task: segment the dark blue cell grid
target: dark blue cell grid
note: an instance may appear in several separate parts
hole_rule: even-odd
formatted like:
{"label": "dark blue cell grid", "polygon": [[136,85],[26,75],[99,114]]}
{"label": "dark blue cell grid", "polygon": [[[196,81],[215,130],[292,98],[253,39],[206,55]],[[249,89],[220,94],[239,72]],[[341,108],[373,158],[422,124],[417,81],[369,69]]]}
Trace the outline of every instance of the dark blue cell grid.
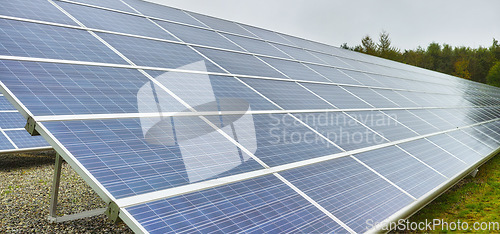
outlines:
{"label": "dark blue cell grid", "polygon": [[185,107],[160,88],[155,90],[157,100],[151,95],[139,91],[150,90],[151,83],[145,76],[136,70],[90,66],[42,63],[10,61],[0,61],[1,80],[34,115],[54,115],[87,114],[132,113],[139,112],[138,106],[156,107],[152,109],[141,109],[142,112],[158,112],[155,102],[162,103],[163,111],[180,111]]}
{"label": "dark blue cell grid", "polygon": [[428,192],[437,187],[442,183],[446,181],[446,177],[441,175],[408,154],[394,146],[392,146],[365,152],[354,156],[366,164],[416,198],[419,198]]}
{"label": "dark blue cell grid", "polygon": [[312,70],[305,66],[304,64],[297,62],[285,60],[269,58],[262,57],[261,59],[273,67],[277,69],[286,75],[291,79],[298,80],[312,81],[325,82],[329,82],[329,80]]}
{"label": "dark blue cell grid", "polygon": [[0,133],[0,150],[5,150],[14,149],[14,147],[3,134]]}
{"label": "dark blue cell grid", "polygon": [[[65,24],[72,25],[78,25],[48,1],[46,0],[32,0],[28,1],[22,0],[10,0],[8,1],[2,1],[2,6],[0,9],[0,15],[4,15],[18,17],[22,18],[40,20],[45,21]],[[2,41],[4,39],[2,36]]]}
{"label": "dark blue cell grid", "polygon": [[91,28],[107,30],[116,32],[125,33],[142,36],[146,36],[151,37],[177,41],[174,37],[144,17],[137,16],[126,14],[90,7],[78,5],[70,3],[60,2],[59,5],[87,27]]}
{"label": "dark blue cell grid", "polygon": [[183,10],[177,9],[162,5],[148,2],[144,1],[130,0],[125,0],[125,2],[141,13],[147,16],[151,16],[165,20],[171,21],[198,26],[205,27],[204,25],[190,15],[186,14]]}
{"label": "dark blue cell grid", "polygon": [[15,109],[11,103],[3,96],[0,95],[0,111],[9,110],[15,110]]}
{"label": "dark blue cell grid", "polygon": [[4,55],[45,58],[97,62],[121,64],[127,63],[110,49],[85,30],[74,29],[19,21],[0,19],[0,36],[2,39],[0,42],[0,54]]}
{"label": "dark blue cell grid", "polygon": [[[249,88],[235,77],[227,76],[219,76],[202,74],[169,72],[147,71],[150,74],[164,86],[190,106],[199,111],[236,111],[259,110],[275,110],[279,108]],[[166,110],[174,111],[173,109],[168,107],[171,103],[166,103]],[[161,86],[155,86],[155,90],[161,90]],[[183,111],[187,108],[183,108],[176,111]]]}
{"label": "dark blue cell grid", "polygon": [[253,55],[243,54],[225,51],[211,49],[194,47],[199,51],[217,64],[228,71],[233,74],[244,75],[256,76],[278,78],[287,78],[277,71],[255,57]]}
{"label": "dark blue cell grid", "polygon": [[230,33],[237,34],[250,37],[257,37],[245,29],[234,22],[229,21],[205,15],[203,15],[191,12],[187,13],[192,16],[211,28],[217,30]]}
{"label": "dark blue cell grid", "polygon": [[452,154],[456,157],[462,160],[468,164],[468,165],[472,165],[484,157],[477,152],[460,142],[446,134],[440,134],[435,136],[429,137],[427,139],[436,144],[443,149]]}
{"label": "dark blue cell grid", "polygon": [[353,159],[348,157],[328,161],[281,172],[282,176],[343,222],[357,233],[366,232],[370,228],[367,224],[367,219],[376,223],[384,220],[396,212],[414,201],[411,197],[405,194],[377,175]]}
{"label": "dark blue cell grid", "polygon": [[16,112],[0,112],[0,128],[3,129],[23,128],[26,124],[26,120],[19,112],[15,111]]}
{"label": "dark blue cell grid", "polygon": [[[352,118],[345,114],[340,112],[326,112],[322,113],[298,113],[293,115],[325,137],[346,151],[363,148],[388,142],[376,133],[365,127],[362,123],[365,122],[372,121],[365,119],[372,117],[368,114],[364,114],[368,117],[353,116]],[[356,118],[359,122],[355,120]]]}
{"label": "dark blue cell grid", "polygon": [[289,110],[316,109],[337,109],[326,102],[322,100],[306,89],[294,82],[284,81],[271,80],[257,79],[252,79],[242,78],[242,80],[260,93],[274,102],[284,109]]}
{"label": "dark blue cell grid", "polygon": [[102,33],[97,34],[110,44],[121,53],[137,65],[150,66],[154,67],[180,69],[184,66],[198,62],[205,61],[206,66],[197,71],[222,72],[221,70],[186,45],[138,38]]}
{"label": "dark blue cell grid", "polygon": [[[245,147],[249,149],[253,149],[254,155],[270,166],[276,166],[309,159],[335,154],[342,151],[324,139],[313,130],[305,126],[288,114],[258,114],[253,116],[253,123],[256,128],[249,128],[239,129],[249,138],[245,139],[239,139],[240,143]],[[256,141],[251,141],[248,139],[256,139]],[[227,122],[223,117],[222,121]]]}
{"label": "dark blue cell grid", "polygon": [[249,52],[253,53],[284,58],[289,58],[289,56],[288,56],[274,47],[268,43],[264,41],[257,39],[245,37],[237,36],[231,34],[221,33],[223,35],[233,42],[237,44]]}
{"label": "dark blue cell grid", "polygon": [[332,104],[336,107],[340,109],[353,109],[368,108],[372,108],[371,106],[364,102],[359,98],[346,91],[346,90],[336,85],[322,84],[300,83],[304,86],[327,101]]}
{"label": "dark blue cell grid", "polygon": [[[128,12],[134,13],[136,12],[125,4],[122,3],[122,1],[110,0],[75,0],[74,2],[82,3],[100,7],[108,8],[110,9]],[[60,3],[62,2],[57,2]]]}
{"label": "dark blue cell grid", "polygon": [[9,137],[16,145],[19,149],[26,148],[46,147],[50,146],[49,145],[45,139],[41,136],[31,136],[27,131],[23,129],[23,130],[10,131],[6,131],[6,133]]}
{"label": "dark blue cell grid", "polygon": [[417,136],[417,134],[397,121],[397,114],[392,116],[386,114],[380,111],[357,111],[355,112],[347,112],[348,115],[354,118],[360,122],[360,124],[364,124],[369,128],[373,130],[389,140],[392,141],[400,140]]}
{"label": "dark blue cell grid", "polygon": [[294,232],[317,233],[343,233],[347,231],[273,175],[268,175],[211,189],[138,205],[126,209],[149,233],[167,233],[171,232],[180,233],[233,233],[237,232],[256,233],[290,233]]}
{"label": "dark blue cell grid", "polygon": [[189,26],[157,20],[154,21],[168,31],[177,37],[184,42],[194,44],[214,47],[232,50],[244,51],[242,49],[218,33],[214,31],[208,29]]}
{"label": "dark blue cell grid", "polygon": [[[119,198],[161,190],[187,184],[255,170],[264,168],[248,155],[241,151],[231,142],[212,128],[199,117],[158,117],[154,118],[126,119],[48,122],[43,124],[65,147],[114,197]],[[234,122],[235,127],[246,126],[245,122]],[[244,133],[236,128],[234,133],[236,138]],[[231,132],[231,125],[227,125],[222,131]]]}
{"label": "dark blue cell grid", "polygon": [[467,163],[457,157],[433,144],[429,141],[425,139],[418,140],[400,144],[399,146],[412,155],[417,158],[424,162],[428,165],[448,178],[452,178],[457,175],[463,170],[467,167]]}
{"label": "dark blue cell grid", "polygon": [[397,120],[398,122],[421,135],[423,135],[437,132],[440,130],[435,127],[429,123],[423,120],[406,110],[393,110],[391,111],[381,111],[384,113],[388,115],[392,118]]}

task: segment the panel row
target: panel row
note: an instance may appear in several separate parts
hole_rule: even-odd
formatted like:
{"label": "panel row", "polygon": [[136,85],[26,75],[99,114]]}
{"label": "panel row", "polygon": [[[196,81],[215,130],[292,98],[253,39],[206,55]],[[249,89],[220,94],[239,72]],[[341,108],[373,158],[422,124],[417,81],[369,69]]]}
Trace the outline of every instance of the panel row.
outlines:
{"label": "panel row", "polygon": [[[442,116],[447,116],[446,112],[454,113],[464,111],[468,112],[473,109],[458,109],[465,107],[476,106],[498,108],[497,102],[493,102],[489,99],[473,98],[466,96],[432,94],[343,86],[285,81],[230,77],[190,73],[154,71],[145,71],[159,83],[153,85],[152,81],[135,69],[114,68],[104,67],[15,61],[1,60],[0,68],[5,76],[2,80],[32,112],[35,116],[48,115],[97,114],[167,112],[177,112],[186,110],[186,106],[182,105],[164,90],[167,88],[192,107],[222,99],[235,98],[244,102],[253,110],[314,110],[337,109],[384,108],[444,107]],[[179,67],[186,70],[207,70],[206,62],[201,61]],[[242,108],[241,102],[212,109],[218,111],[236,111]],[[141,102],[137,97],[155,99],[160,105]],[[449,107],[458,108],[450,111]]]}
{"label": "panel row", "polygon": [[[63,2],[57,2],[64,8],[89,27],[153,37],[175,41],[179,38],[187,42],[234,50],[245,51],[290,59],[292,58],[309,62],[379,73],[391,76],[397,75],[406,79],[400,79],[381,76],[360,74],[353,72],[350,78],[332,81],[336,83],[357,84],[395,88],[414,87],[420,91],[427,91],[431,90],[448,93],[453,93],[458,91],[446,86],[454,80],[447,80],[446,83],[435,84],[435,79],[429,79],[425,76],[414,77],[414,73],[403,73],[387,68],[370,68],[370,64],[347,60],[341,60],[336,57],[277,44],[269,43],[259,40],[210,31],[205,29],[197,29],[192,27],[161,21],[155,22],[172,33],[168,33],[145,18],[126,14]],[[56,29],[52,27],[54,34],[45,35],[41,38],[48,37],[47,40],[57,40],[59,48],[73,47],[86,50],[91,48],[84,48],[89,44],[89,40],[95,40],[94,44],[98,44],[97,40],[90,35],[83,36],[70,29]],[[6,38],[11,38],[15,45],[16,31],[27,31],[22,27],[30,27],[30,31],[34,32],[42,30],[47,31],[51,26],[41,25],[34,26],[28,23],[14,22],[5,20],[1,23],[7,28],[11,27],[15,28],[6,31]],[[125,62],[117,56],[110,61],[109,55],[102,54],[108,49],[95,47],[97,57],[89,57],[88,53],[80,56],[71,52],[71,57],[65,59],[88,61],[121,63]],[[328,76],[316,74],[311,75],[312,71],[305,64],[297,68],[304,73],[299,77],[292,78],[300,79],[329,82]],[[131,48],[130,46],[142,43],[133,43],[134,39],[119,40],[128,46],[120,49],[129,51],[134,50],[133,55],[128,54],[128,58],[141,56],[137,54],[144,53],[144,45],[139,48]],[[145,60],[151,63],[140,63],[146,65],[173,68],[165,65],[165,59],[161,59],[157,62],[141,57],[141,61]],[[253,75],[263,75],[234,69],[225,68],[236,74]],[[286,60],[273,60],[269,58],[267,60],[275,61],[272,65],[276,67],[282,67],[287,64]],[[33,54],[28,56],[39,57],[61,58],[57,51],[54,55],[43,53],[44,57]],[[26,56],[21,49],[15,51],[8,51],[11,55]],[[275,72],[271,72],[268,67],[264,76],[281,77]],[[318,66],[318,70],[333,70],[325,74],[335,73],[336,69]],[[434,84],[424,87],[418,82],[427,81]],[[40,45],[34,44],[37,48],[47,47],[51,43],[44,43]],[[169,51],[159,51],[155,54],[168,54]],[[71,38],[62,38],[70,32]],[[33,35],[28,38],[39,38],[39,35]],[[65,50],[59,54],[69,55]],[[215,54],[212,59],[216,60],[219,55]],[[126,21],[133,24],[119,24]],[[188,53],[184,51],[177,51],[174,53]],[[158,60],[159,56],[154,56],[154,60]],[[81,30],[80,34],[87,34]],[[24,49],[24,45],[17,45]],[[236,58],[239,54],[232,54]],[[116,38],[107,38],[111,41]],[[316,71],[321,74],[326,72]],[[67,45],[71,41],[73,45]],[[112,45],[120,47],[124,45]],[[7,48],[15,49],[15,46]],[[310,75],[304,76],[305,72]],[[257,64],[262,62],[256,60]],[[282,71],[286,74],[289,71]],[[208,51],[207,53],[216,53]],[[172,35],[176,35],[175,39]],[[267,66],[263,64],[259,66]]]}

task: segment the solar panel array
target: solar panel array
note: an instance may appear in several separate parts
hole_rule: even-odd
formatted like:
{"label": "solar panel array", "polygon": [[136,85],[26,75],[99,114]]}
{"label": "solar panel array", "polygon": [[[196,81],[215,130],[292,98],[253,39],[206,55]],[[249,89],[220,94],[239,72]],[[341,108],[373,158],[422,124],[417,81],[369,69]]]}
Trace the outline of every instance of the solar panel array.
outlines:
{"label": "solar panel array", "polygon": [[119,217],[137,232],[292,232],[362,232],[376,230],[368,224],[402,218],[489,158],[500,147],[500,92],[497,88],[287,35],[216,18],[136,0],[36,0],[30,1],[12,0],[4,3],[0,11],[1,38],[0,61],[2,92],[10,97],[23,116],[36,120],[36,129],[90,185],[105,200],[119,207]]}
{"label": "solar panel array", "polygon": [[40,136],[31,136],[24,128],[26,120],[4,96],[0,93],[0,154],[9,153],[26,152],[30,151],[45,150],[51,149],[50,145]]}

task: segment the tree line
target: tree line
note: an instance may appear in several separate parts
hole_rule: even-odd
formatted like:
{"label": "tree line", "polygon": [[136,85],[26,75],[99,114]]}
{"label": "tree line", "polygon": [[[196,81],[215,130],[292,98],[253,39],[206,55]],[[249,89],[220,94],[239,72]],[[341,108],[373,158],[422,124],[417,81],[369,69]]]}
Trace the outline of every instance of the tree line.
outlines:
{"label": "tree line", "polygon": [[500,87],[500,45],[497,39],[493,39],[492,45],[488,48],[481,47],[477,48],[472,48],[463,46],[459,47],[453,47],[447,44],[431,43],[425,48],[419,47],[414,50],[401,50],[393,46],[387,32],[383,31],[379,36],[377,43],[368,35],[362,38],[361,45],[350,47],[345,43],[340,47],[347,49],[372,55],[428,69],[483,83]]}

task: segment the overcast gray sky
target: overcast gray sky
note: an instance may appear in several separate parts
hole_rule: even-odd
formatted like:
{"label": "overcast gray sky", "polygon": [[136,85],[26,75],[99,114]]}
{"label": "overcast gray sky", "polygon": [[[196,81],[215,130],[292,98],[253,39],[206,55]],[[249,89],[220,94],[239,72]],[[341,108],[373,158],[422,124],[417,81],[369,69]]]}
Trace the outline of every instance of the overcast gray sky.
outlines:
{"label": "overcast gray sky", "polygon": [[500,0],[307,0],[162,0],[148,0],[166,5],[200,13],[244,23],[301,37],[337,46],[346,43],[351,46],[358,45],[363,36],[369,35],[376,40],[382,30],[388,31],[393,45],[401,49],[413,49],[419,46],[426,47],[430,42],[446,43],[453,46],[488,47],[492,44],[493,37],[500,41]]}

